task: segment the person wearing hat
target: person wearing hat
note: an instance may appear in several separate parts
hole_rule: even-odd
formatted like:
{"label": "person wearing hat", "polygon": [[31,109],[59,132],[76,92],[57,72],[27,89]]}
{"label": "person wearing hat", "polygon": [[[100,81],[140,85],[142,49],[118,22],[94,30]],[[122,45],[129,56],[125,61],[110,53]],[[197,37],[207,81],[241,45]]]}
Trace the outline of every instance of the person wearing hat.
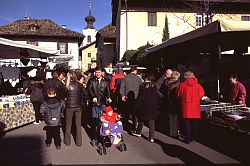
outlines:
{"label": "person wearing hat", "polygon": [[105,113],[102,115],[101,120],[102,122],[113,123],[111,124],[117,123],[115,122],[121,118],[121,117],[118,113],[114,112],[111,106],[109,106],[105,108]]}
{"label": "person wearing hat", "polygon": [[102,126],[100,131],[101,133],[101,135],[108,136],[110,139],[112,145],[116,145],[122,140],[122,136],[121,135],[123,131],[123,127],[121,122],[119,121],[121,117],[118,113],[114,112],[111,106],[109,106],[105,108],[105,113],[101,116]]}

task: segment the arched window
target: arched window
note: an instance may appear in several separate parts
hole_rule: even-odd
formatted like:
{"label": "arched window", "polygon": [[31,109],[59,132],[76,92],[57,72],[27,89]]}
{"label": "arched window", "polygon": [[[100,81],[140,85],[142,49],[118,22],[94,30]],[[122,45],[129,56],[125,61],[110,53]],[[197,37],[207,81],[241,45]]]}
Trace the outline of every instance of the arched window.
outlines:
{"label": "arched window", "polygon": [[90,43],[91,41],[91,36],[89,34],[87,37],[87,42]]}

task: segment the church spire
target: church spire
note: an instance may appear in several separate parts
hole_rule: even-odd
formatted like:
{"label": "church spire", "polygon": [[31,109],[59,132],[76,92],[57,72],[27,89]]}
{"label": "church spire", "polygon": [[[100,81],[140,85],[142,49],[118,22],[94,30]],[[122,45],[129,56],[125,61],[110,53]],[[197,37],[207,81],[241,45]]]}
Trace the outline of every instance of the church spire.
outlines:
{"label": "church spire", "polygon": [[95,18],[96,17],[92,16],[91,12],[92,2],[93,1],[89,0],[89,14],[86,18],[85,16],[85,20],[87,23],[87,27],[86,25],[85,29],[95,29],[93,25],[94,21],[95,23]]}

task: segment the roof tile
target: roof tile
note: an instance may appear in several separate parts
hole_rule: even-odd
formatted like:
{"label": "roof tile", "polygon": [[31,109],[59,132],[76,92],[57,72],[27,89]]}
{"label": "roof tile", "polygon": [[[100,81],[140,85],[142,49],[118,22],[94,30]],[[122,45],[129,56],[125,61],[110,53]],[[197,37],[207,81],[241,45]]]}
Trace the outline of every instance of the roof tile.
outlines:
{"label": "roof tile", "polygon": [[[67,29],[63,28],[59,25],[48,19],[21,19],[9,24],[2,26],[0,26],[0,35],[15,35],[40,36],[47,36],[74,37],[83,37],[83,34]],[[30,26],[32,26],[32,25],[37,27],[36,31],[31,31]]]}

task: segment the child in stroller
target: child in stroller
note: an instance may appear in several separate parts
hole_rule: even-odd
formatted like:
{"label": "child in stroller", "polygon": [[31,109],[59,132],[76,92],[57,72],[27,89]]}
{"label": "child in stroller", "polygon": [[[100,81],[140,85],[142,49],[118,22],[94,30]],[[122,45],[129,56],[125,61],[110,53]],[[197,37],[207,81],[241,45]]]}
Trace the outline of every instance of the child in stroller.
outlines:
{"label": "child in stroller", "polygon": [[111,143],[111,145],[115,145],[120,151],[126,151],[126,146],[124,142],[122,137],[123,127],[121,120],[120,122],[121,117],[118,113],[114,112],[111,106],[109,106],[105,108],[105,113],[100,117],[101,123],[100,131],[100,135],[102,139],[102,146],[104,147],[99,148],[99,152],[102,151],[105,153],[106,152],[105,141],[105,137],[108,137]]}

